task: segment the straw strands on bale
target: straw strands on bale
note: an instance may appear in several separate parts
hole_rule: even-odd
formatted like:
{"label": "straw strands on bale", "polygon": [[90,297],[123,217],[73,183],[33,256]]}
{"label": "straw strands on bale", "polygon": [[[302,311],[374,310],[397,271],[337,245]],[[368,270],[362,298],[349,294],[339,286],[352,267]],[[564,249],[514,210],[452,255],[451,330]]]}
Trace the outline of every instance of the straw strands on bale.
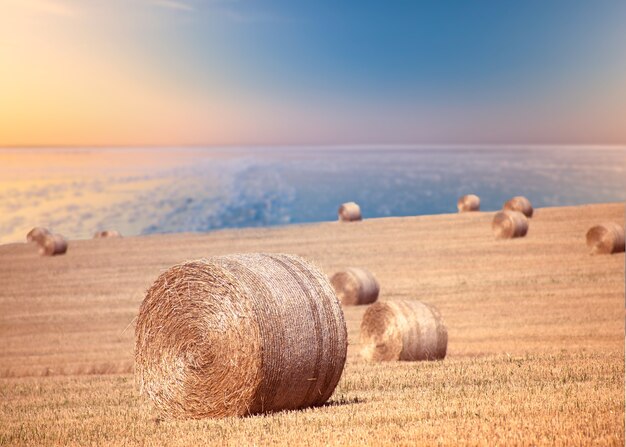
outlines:
{"label": "straw strands on bale", "polygon": [[376,301],[378,297],[380,289],[378,282],[372,273],[362,268],[349,268],[344,271],[336,272],[331,279],[331,283],[341,303],[345,305],[353,305],[370,304]]}
{"label": "straw strands on bale", "polygon": [[448,337],[447,329],[438,310],[430,305],[417,301],[402,300],[398,301],[378,302],[369,307],[365,313],[361,325],[362,357],[370,361],[385,361],[402,360],[406,361],[442,359],[446,356]]}
{"label": "straw strands on bale", "polygon": [[516,196],[504,203],[503,210],[507,210],[516,211],[523,213],[527,217],[532,217],[534,211],[531,203],[526,197],[520,196]]}
{"label": "straw strands on bale", "polygon": [[163,415],[178,418],[224,417],[300,408],[322,404],[331,396],[342,374],[347,352],[347,330],[341,307],[326,276],[314,266],[299,257],[281,254],[236,254],[186,262],[172,267],[161,275],[149,289],[139,311],[136,328],[135,371],[141,393],[148,396]]}
{"label": "straw strands on bale", "polygon": [[50,234],[45,236],[40,243],[39,253],[44,256],[51,256],[65,254],[68,247],[68,243],[66,239],[62,236],[58,234]]}
{"label": "straw strands on bale", "polygon": [[29,242],[36,242],[40,244],[46,236],[51,234],[49,230],[45,228],[41,227],[34,227],[29,233],[28,231],[26,238],[28,243]]}
{"label": "straw strands on bale", "polygon": [[102,230],[104,231],[99,231],[94,234],[94,239],[103,238],[117,238],[121,237],[121,235],[118,231],[114,230]]}
{"label": "straw strands on bale", "polygon": [[354,202],[349,202],[342,204],[339,208],[338,213],[339,221],[345,222],[358,221],[362,220],[361,211],[359,205]]}
{"label": "straw strands on bale", "polygon": [[610,254],[625,251],[625,234],[624,227],[614,222],[610,222],[590,228],[586,234],[586,240],[587,244],[590,249],[591,254]]}
{"label": "straw strands on bale", "polygon": [[462,212],[479,211],[480,209],[480,198],[476,195],[470,194],[462,196],[458,199],[457,204],[458,212]]}
{"label": "straw strands on bale", "polygon": [[496,237],[500,239],[523,237],[528,233],[528,220],[523,213],[516,211],[504,210],[496,213],[492,222],[492,229]]}

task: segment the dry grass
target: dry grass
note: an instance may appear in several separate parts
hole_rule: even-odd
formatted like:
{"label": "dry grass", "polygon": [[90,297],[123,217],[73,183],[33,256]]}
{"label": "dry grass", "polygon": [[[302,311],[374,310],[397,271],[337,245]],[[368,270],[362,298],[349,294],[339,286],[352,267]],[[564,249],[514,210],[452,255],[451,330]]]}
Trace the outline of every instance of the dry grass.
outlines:
{"label": "dry grass", "polygon": [[[74,241],[66,256],[39,258],[35,244],[0,245],[0,378],[0,444],[130,444],[163,445],[267,443],[316,444],[415,444],[624,444],[624,253],[591,257],[585,242],[586,231],[598,222],[624,220],[623,203],[535,210],[530,233],[525,238],[495,241],[490,226],[494,213],[470,213],[409,218],[370,219],[354,225],[330,223],[271,229],[230,230],[201,235],[194,234],[112,239],[106,245],[93,240]],[[132,371],[134,320],[146,289],[164,269],[183,260],[220,254],[253,251],[294,253],[316,261],[328,274],[355,263],[373,272],[381,284],[381,300],[418,299],[438,307],[449,330],[448,356],[440,362],[367,364],[359,359],[359,325],[366,306],[345,307],[349,339],[347,367],[329,406],[301,411],[218,421],[158,421],[153,407],[136,394]]]}

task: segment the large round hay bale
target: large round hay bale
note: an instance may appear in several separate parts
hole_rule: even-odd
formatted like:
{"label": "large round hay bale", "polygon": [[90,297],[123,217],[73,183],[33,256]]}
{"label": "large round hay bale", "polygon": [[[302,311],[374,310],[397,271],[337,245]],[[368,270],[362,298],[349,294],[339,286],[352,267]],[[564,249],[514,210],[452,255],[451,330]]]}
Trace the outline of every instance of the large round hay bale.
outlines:
{"label": "large round hay bale", "polygon": [[480,211],[480,199],[477,195],[469,194],[470,195],[465,195],[459,198],[457,202],[458,213],[465,212]]}
{"label": "large round hay bale", "polygon": [[378,282],[372,273],[365,269],[352,267],[334,274],[331,278],[331,283],[341,303],[345,305],[353,305],[370,304],[376,301],[378,297],[380,289]]}
{"label": "large round hay bale", "polygon": [[99,231],[94,234],[94,239],[103,238],[117,238],[121,237],[121,233],[115,230],[101,230],[103,231]]}
{"label": "large round hay bale", "polygon": [[141,392],[150,398],[163,415],[178,418],[194,418],[236,416],[319,405],[324,403],[332,394],[341,376],[347,353],[347,330],[341,307],[326,276],[314,266],[299,257],[281,254],[238,254],[190,261],[172,267],[159,276],[149,289],[141,305],[136,325],[135,370]]}
{"label": "large round hay bale", "polygon": [[41,240],[39,249],[39,253],[44,256],[52,256],[64,254],[66,253],[68,247],[68,243],[66,239],[61,235],[57,234],[49,234]]}
{"label": "large round hay bale", "polygon": [[496,237],[500,239],[523,237],[528,233],[528,220],[523,213],[516,211],[504,210],[496,213],[492,222],[492,229]]}
{"label": "large round hay bale", "polygon": [[370,361],[385,361],[402,360],[407,361],[443,359],[447,351],[448,334],[447,329],[438,310],[430,305],[417,301],[404,300],[396,301],[378,302],[369,307],[365,312],[361,325],[362,357]]}
{"label": "large round hay bale", "polygon": [[354,202],[348,202],[343,204],[339,207],[338,214],[339,221],[344,222],[358,221],[362,220],[361,210],[359,205]]}
{"label": "large round hay bale", "polygon": [[586,235],[586,240],[587,244],[590,249],[591,254],[610,254],[625,251],[625,232],[623,226],[614,222],[609,222],[599,225],[597,225],[589,229]]}
{"label": "large round hay bale", "polygon": [[26,238],[28,243],[29,242],[35,242],[40,244],[46,236],[51,234],[49,230],[43,227],[34,227],[33,229],[28,232]]}
{"label": "large round hay bale", "polygon": [[530,201],[526,197],[520,196],[516,196],[504,203],[503,210],[507,210],[516,211],[523,213],[527,217],[532,217],[534,210],[532,205]]}

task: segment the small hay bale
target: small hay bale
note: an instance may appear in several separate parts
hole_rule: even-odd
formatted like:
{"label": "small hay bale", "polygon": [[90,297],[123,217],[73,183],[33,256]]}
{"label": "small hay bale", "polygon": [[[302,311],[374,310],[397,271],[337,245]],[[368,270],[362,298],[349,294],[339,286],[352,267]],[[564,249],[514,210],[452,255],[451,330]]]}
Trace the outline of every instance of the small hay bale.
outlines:
{"label": "small hay bale", "polygon": [[528,220],[523,213],[516,211],[505,210],[496,213],[492,222],[492,229],[497,239],[502,239],[524,237],[528,231]]}
{"label": "small hay bale", "polygon": [[355,305],[370,304],[376,301],[378,297],[380,289],[378,282],[372,273],[365,269],[353,267],[336,273],[332,277],[330,281],[341,303],[345,305]]}
{"label": "small hay bale", "polygon": [[532,217],[534,210],[530,201],[526,197],[520,196],[516,196],[504,203],[503,210],[507,210],[516,211],[523,213],[528,218]]}
{"label": "small hay bale", "polygon": [[343,204],[339,207],[338,214],[339,221],[344,222],[361,221],[362,217],[361,213],[360,206],[354,202],[348,202]]}
{"label": "small hay bale", "polygon": [[66,239],[61,235],[57,234],[49,234],[43,238],[43,239],[40,243],[39,253],[43,256],[52,256],[64,254],[66,253],[68,247],[68,243]]}
{"label": "small hay bale", "polygon": [[95,233],[93,238],[95,239],[102,238],[117,238],[122,237],[120,232],[119,232],[115,230],[103,230]]}
{"label": "small hay bale", "polygon": [[361,325],[361,341],[362,345],[361,356],[369,361],[389,361],[400,360],[409,361],[442,359],[446,356],[448,337],[447,329],[438,310],[432,306],[418,301],[402,300],[396,301],[378,302],[369,307],[365,312]]}
{"label": "small hay bale", "polygon": [[45,237],[51,234],[49,230],[43,227],[34,227],[29,233],[28,231],[26,238],[27,242],[35,242],[39,244],[41,244],[41,243]]}
{"label": "small hay bale", "polygon": [[159,276],[149,289],[140,307],[135,334],[135,373],[141,393],[149,397],[163,416],[178,418],[195,418],[237,416],[321,405],[331,396],[341,376],[347,354],[347,329],[341,307],[326,276],[310,263],[296,256],[280,254],[236,254],[186,262],[172,267]]}
{"label": "small hay bale", "polygon": [[609,222],[599,225],[597,225],[589,229],[586,235],[586,242],[591,254],[611,254],[625,251],[625,234],[624,227],[614,222]]}
{"label": "small hay bale", "polygon": [[457,202],[458,213],[465,212],[480,211],[480,199],[477,195],[469,194],[470,195],[465,195],[459,198]]}

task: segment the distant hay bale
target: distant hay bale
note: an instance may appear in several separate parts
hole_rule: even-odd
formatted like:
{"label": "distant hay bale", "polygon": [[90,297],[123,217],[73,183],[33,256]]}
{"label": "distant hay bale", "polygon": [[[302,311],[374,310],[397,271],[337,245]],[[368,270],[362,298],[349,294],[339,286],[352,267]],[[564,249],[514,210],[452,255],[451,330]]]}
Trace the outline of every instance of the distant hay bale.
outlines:
{"label": "distant hay bale", "polygon": [[523,213],[527,217],[532,217],[534,210],[532,205],[530,201],[526,197],[520,196],[516,196],[506,202],[503,206],[503,210],[507,210],[516,211]]}
{"label": "distant hay bale", "polygon": [[61,235],[57,234],[50,234],[45,236],[40,243],[39,253],[43,256],[52,256],[64,254],[66,253],[68,247],[68,243],[66,239]]}
{"label": "distant hay bale", "polygon": [[355,305],[370,304],[376,301],[378,297],[380,289],[378,282],[372,273],[362,268],[349,268],[344,271],[336,272],[331,279],[331,283],[341,303],[345,305]]}
{"label": "distant hay bale", "polygon": [[625,232],[623,226],[614,222],[609,222],[599,225],[597,225],[589,229],[586,235],[586,239],[587,245],[590,249],[591,254],[611,254],[625,251]]}
{"label": "distant hay bale", "polygon": [[186,262],[172,267],[158,277],[148,291],[139,311],[136,328],[135,370],[140,392],[148,396],[164,416],[179,418],[194,418],[236,416],[321,405],[332,395],[343,370],[347,349],[347,330],[341,307],[326,276],[310,263],[296,256],[280,254],[236,254]]}
{"label": "distant hay bale", "polygon": [[504,210],[496,213],[492,222],[492,229],[496,237],[500,239],[523,237],[528,233],[528,220],[523,213],[516,211]]}
{"label": "distant hay bale", "polygon": [[102,230],[104,231],[99,231],[94,234],[94,239],[103,238],[117,238],[121,237],[121,233],[115,230]]}
{"label": "distant hay bale", "polygon": [[458,213],[465,212],[480,211],[480,199],[477,195],[469,194],[470,195],[465,195],[459,198],[457,202]]}
{"label": "distant hay bale", "polygon": [[49,230],[43,227],[34,227],[33,229],[28,232],[26,238],[28,243],[29,242],[35,242],[40,244],[46,236],[51,234]]}
{"label": "distant hay bale", "polygon": [[339,221],[345,222],[358,221],[362,220],[361,211],[359,205],[354,202],[348,202],[341,205],[338,212]]}
{"label": "distant hay bale", "polygon": [[361,356],[370,361],[387,361],[400,360],[409,361],[442,359],[446,356],[448,337],[447,329],[438,310],[430,305],[417,301],[404,300],[396,301],[378,302],[369,307],[365,312],[361,325],[361,341],[362,345]]}

